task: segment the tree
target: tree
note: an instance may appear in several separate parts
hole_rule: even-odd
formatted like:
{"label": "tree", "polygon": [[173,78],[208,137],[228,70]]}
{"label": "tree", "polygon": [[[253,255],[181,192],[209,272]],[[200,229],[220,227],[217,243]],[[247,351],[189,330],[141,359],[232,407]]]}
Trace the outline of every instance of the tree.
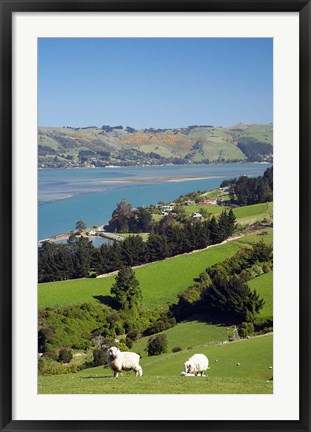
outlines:
{"label": "tree", "polygon": [[72,277],[75,278],[87,277],[91,268],[92,256],[94,250],[94,246],[93,246],[91,241],[84,237],[81,237],[75,241],[70,243],[69,246],[71,253],[72,260],[73,266],[73,272]]}
{"label": "tree", "polygon": [[106,364],[106,349],[99,348],[95,348],[93,352],[93,365],[96,366],[100,366]]}
{"label": "tree", "polygon": [[268,167],[264,173],[264,178],[267,180],[270,187],[271,191],[273,190],[273,167],[269,168]]}
{"label": "tree", "polygon": [[66,280],[71,278],[72,276],[73,265],[71,256],[67,245],[63,244],[59,245],[51,242],[46,241],[41,244],[38,251],[38,278],[39,282],[49,282]]}
{"label": "tree", "polygon": [[123,241],[121,245],[121,258],[123,263],[127,266],[134,266],[146,262],[147,254],[147,247],[145,243],[139,235],[131,235]]}
{"label": "tree", "polygon": [[80,220],[76,222],[75,226],[75,230],[76,230],[81,233],[83,231],[87,228],[86,223],[82,220]]}
{"label": "tree", "polygon": [[233,234],[235,227],[236,217],[231,207],[228,213],[228,236],[231,236]]}
{"label": "tree", "polygon": [[273,257],[273,250],[272,246],[267,244],[262,240],[253,245],[253,249],[249,260],[251,264],[256,263],[256,261],[263,262],[271,262]]}
{"label": "tree", "polygon": [[158,355],[167,352],[167,345],[168,343],[166,334],[160,334],[155,336],[151,336],[148,340],[147,350],[149,356]]}
{"label": "tree", "polygon": [[211,244],[215,244],[219,242],[219,238],[218,225],[215,216],[213,216],[210,221],[209,224],[210,238]]}
{"label": "tree", "polygon": [[167,241],[167,237],[165,235],[155,234],[150,234],[146,244],[147,244],[148,251],[147,256],[148,261],[155,261],[165,259],[169,254],[169,249]]}
{"label": "tree", "polygon": [[219,217],[218,222],[218,241],[221,242],[225,240],[228,237],[229,233],[229,225],[228,216],[226,211],[222,211],[222,212]]}
{"label": "tree", "polygon": [[116,280],[115,284],[111,287],[111,292],[115,297],[117,305],[120,309],[134,312],[138,311],[140,304],[142,300],[142,293],[140,288],[139,283],[135,276],[135,274],[131,267],[124,267],[119,270]]}
{"label": "tree", "polygon": [[220,273],[216,270],[212,276],[213,284],[207,289],[206,296],[207,307],[212,313],[216,313],[218,317],[222,317],[233,322],[250,322],[254,320],[257,314],[262,308],[265,302],[257,293],[256,290],[251,290],[245,282],[239,276],[235,275],[228,277],[223,270],[222,268]]}
{"label": "tree", "polygon": [[111,272],[116,270],[122,266],[121,255],[122,251],[120,242],[114,241],[112,245],[104,244],[99,248],[97,268],[97,273],[100,274]]}
{"label": "tree", "polygon": [[124,198],[117,204],[117,208],[113,211],[111,220],[109,221],[108,225],[108,229],[111,233],[115,231],[125,233],[129,232],[129,221],[134,215],[131,204],[127,203],[127,202]]}
{"label": "tree", "polygon": [[131,227],[130,231],[133,232],[149,232],[151,228],[152,220],[152,216],[149,210],[146,209],[141,207],[138,207],[135,213],[136,227]]}

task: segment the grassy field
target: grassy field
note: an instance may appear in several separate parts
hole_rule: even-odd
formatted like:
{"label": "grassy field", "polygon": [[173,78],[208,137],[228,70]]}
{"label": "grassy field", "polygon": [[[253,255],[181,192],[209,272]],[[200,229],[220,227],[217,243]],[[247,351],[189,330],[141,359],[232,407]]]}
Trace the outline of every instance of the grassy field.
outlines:
{"label": "grassy field", "polygon": [[243,225],[252,224],[258,221],[261,222],[264,218],[270,220],[273,214],[273,203],[272,202],[268,203],[264,203],[241,207],[236,208],[233,210],[235,215],[237,219],[237,222]]}
{"label": "grassy field", "polygon": [[[267,228],[268,236],[260,236],[257,234],[251,234],[239,239],[198,252],[171,258],[166,260],[148,264],[135,270],[136,275],[140,283],[143,295],[144,303],[147,306],[160,306],[175,300],[178,294],[193,283],[193,278],[199,275],[204,269],[233,255],[238,251],[243,244],[257,242],[262,239],[267,242],[271,242],[272,238],[272,230]],[[38,289],[38,300],[39,308],[78,303],[83,302],[90,302],[107,301],[107,296],[110,296],[110,290],[115,280],[115,275],[102,278],[81,279],[39,284]]]}
{"label": "grassy field", "polygon": [[[272,244],[273,242],[273,229],[268,227],[268,228],[260,230],[259,232],[255,232],[255,233],[244,236],[236,240],[238,242],[244,245],[248,244],[252,244],[258,242],[262,240],[267,244]],[[266,235],[261,235],[264,234]]]}
{"label": "grassy field", "polygon": [[256,290],[259,295],[264,298],[265,304],[263,308],[260,312],[259,315],[263,317],[269,317],[273,316],[273,272],[269,272],[251,280],[248,283],[249,287]]}
{"label": "grassy field", "polygon": [[[190,320],[181,322],[174,327],[162,332],[167,335],[168,343],[168,352],[171,352],[174,347],[178,346],[186,350],[188,347],[199,346],[209,343],[213,343],[227,340],[227,326],[215,325],[206,323],[203,316],[201,321],[199,315],[198,317],[194,317]],[[256,289],[257,293],[265,300],[265,305],[258,315],[265,318],[273,316],[273,272],[269,272],[251,280],[248,284],[252,289]],[[135,342],[132,348],[134,352],[139,352],[141,356],[145,355],[148,339],[150,337],[144,337]]]}
{"label": "grassy field", "polygon": [[[214,343],[228,340],[227,339],[227,327],[219,325],[206,324],[206,322],[200,321],[200,317],[193,317],[192,320],[184,321],[169,329],[160,333],[164,333],[167,335],[168,343],[168,347],[167,351],[171,352],[174,347],[178,346],[185,350],[191,347],[205,345],[209,343]],[[142,356],[146,356],[146,348],[149,337],[144,337],[135,342],[132,348],[133,351],[137,352]]]}
{"label": "grassy field", "polygon": [[273,363],[272,354],[273,339],[271,335],[267,335],[250,339],[246,339],[221,345],[212,345],[200,347],[200,352],[204,354],[209,358],[210,366],[208,373],[208,379],[204,377],[184,377],[180,376],[185,361],[194,353],[198,352],[196,348],[189,350],[152,357],[142,357],[141,362],[144,375],[136,378],[132,373],[125,373],[117,379],[112,377],[112,371],[107,368],[100,367],[88,369],[75,374],[51,376],[39,376],[38,390],[40,394],[186,394],[261,394],[273,392],[272,372],[271,367]]}
{"label": "grassy field", "polygon": [[[170,301],[174,301],[179,293],[193,282],[193,278],[199,275],[204,269],[233,255],[239,250],[240,246],[236,241],[191,254],[180,256],[149,264],[135,270],[136,276],[140,283],[143,295],[144,303],[147,306],[160,306]],[[105,300],[103,296],[110,296],[110,289],[115,280],[115,276],[109,276],[104,278],[88,279],[81,279],[57,282],[39,284],[39,308],[78,303],[81,302],[96,302],[100,300]]]}
{"label": "grassy field", "polygon": [[187,205],[183,206],[183,208],[186,213],[190,213],[199,212],[201,208],[203,208],[209,212],[211,214],[216,215],[221,213],[221,212],[224,208],[220,206],[216,205],[201,206],[199,205]]}
{"label": "grassy field", "polygon": [[[273,214],[273,203],[271,202],[269,203],[263,203],[240,207],[233,209],[233,211],[237,219],[237,223],[243,225],[252,224],[256,222],[260,222],[264,219],[270,220]],[[200,212],[200,209],[203,208],[211,214],[216,216],[220,214],[223,210],[227,210],[229,208],[217,205],[202,206],[194,205],[184,206],[185,213],[189,213]]]}

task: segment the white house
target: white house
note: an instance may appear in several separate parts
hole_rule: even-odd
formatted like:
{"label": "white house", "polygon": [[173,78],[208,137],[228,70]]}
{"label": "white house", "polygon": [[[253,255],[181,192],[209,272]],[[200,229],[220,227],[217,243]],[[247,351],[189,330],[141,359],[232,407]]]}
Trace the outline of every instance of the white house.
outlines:
{"label": "white house", "polygon": [[196,212],[191,214],[192,218],[199,219],[197,218],[202,218],[202,215],[200,213]]}

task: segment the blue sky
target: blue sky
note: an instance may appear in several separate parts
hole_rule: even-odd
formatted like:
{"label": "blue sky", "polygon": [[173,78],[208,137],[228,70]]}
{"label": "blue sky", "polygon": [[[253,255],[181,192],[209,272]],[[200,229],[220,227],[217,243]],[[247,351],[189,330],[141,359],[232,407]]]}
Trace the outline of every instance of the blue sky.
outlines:
{"label": "blue sky", "polygon": [[223,39],[207,38],[96,38],[41,38],[38,42],[38,99],[39,103],[38,122],[39,126],[100,126],[104,124],[130,126],[137,128],[153,127],[157,128],[182,127],[194,124],[231,125],[239,123],[272,123],[273,65],[273,40],[266,38]]}

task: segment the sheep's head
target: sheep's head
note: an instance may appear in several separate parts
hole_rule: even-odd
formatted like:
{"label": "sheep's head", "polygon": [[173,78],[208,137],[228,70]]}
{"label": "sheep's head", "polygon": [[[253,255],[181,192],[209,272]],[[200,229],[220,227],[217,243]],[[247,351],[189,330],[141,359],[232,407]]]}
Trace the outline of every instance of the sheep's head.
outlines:
{"label": "sheep's head", "polygon": [[185,362],[184,366],[184,370],[187,374],[189,373],[193,373],[194,369],[194,366],[192,362],[188,361],[186,362]]}
{"label": "sheep's head", "polygon": [[120,351],[119,348],[115,347],[111,347],[110,349],[109,347],[108,353],[107,353],[110,359],[113,360],[115,359]]}

